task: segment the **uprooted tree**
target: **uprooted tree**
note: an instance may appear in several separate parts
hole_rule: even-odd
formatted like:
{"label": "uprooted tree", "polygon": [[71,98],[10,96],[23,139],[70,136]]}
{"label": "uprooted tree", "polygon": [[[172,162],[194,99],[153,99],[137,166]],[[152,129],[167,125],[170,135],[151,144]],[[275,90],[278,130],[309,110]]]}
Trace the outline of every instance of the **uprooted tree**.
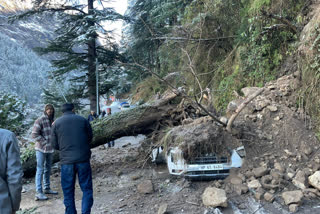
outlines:
{"label": "uprooted tree", "polygon": [[[182,97],[177,96],[178,93],[169,93],[166,97],[153,103],[154,104],[148,105],[138,106],[138,107],[117,113],[111,116],[96,121],[92,124],[94,136],[91,146],[93,148],[105,144],[110,141],[124,136],[136,135],[141,133],[146,134],[150,133],[156,129],[156,124],[161,120],[168,119],[172,120],[172,116],[176,114],[177,110],[176,108]],[[26,176],[33,175],[35,171],[36,163],[35,153],[30,149],[28,149],[22,153],[23,171]],[[54,162],[58,162],[58,157],[59,156],[55,155]]]}

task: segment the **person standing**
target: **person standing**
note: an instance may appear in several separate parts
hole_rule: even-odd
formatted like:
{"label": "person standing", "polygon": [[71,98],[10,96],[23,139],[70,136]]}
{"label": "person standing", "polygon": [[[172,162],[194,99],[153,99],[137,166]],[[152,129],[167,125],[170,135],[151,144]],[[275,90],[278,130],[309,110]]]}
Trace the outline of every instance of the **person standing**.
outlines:
{"label": "person standing", "polygon": [[[109,141],[108,144],[108,148],[113,147],[114,147],[115,143],[113,139],[112,141]],[[111,108],[107,108],[107,116],[111,115],[112,113],[112,112]]]}
{"label": "person standing", "polygon": [[104,116],[105,118],[106,112],[104,109],[101,114],[103,119]]}
{"label": "person standing", "polygon": [[88,117],[88,121],[90,122],[96,119],[97,119],[98,116],[97,115],[95,112],[96,111],[91,111]]}
{"label": "person standing", "polygon": [[62,107],[63,116],[57,119],[53,125],[51,141],[55,149],[60,151],[61,175],[61,184],[64,196],[65,214],[76,214],[75,199],[74,200],[76,175],[77,175],[80,187],[83,193],[82,200],[82,214],[90,214],[93,203],[92,173],[91,169],[90,160],[91,156],[90,143],[93,137],[91,125],[86,119],[74,113],[74,105],[71,103],[65,103]]}
{"label": "person standing", "polygon": [[20,152],[17,140],[16,139],[15,134],[8,130],[0,129],[0,214],[13,214],[19,209],[21,200],[22,180],[23,173],[22,170],[20,158]]}
{"label": "person standing", "polygon": [[[36,141],[35,145],[37,165],[35,182],[36,186],[36,191],[35,200],[46,200],[49,198],[44,194],[58,194],[58,192],[51,190],[50,185],[50,178],[52,161],[54,149],[53,148],[50,141],[51,135],[51,127],[54,120],[54,116],[55,110],[52,104],[45,105],[44,114],[35,121],[32,132],[32,138]],[[44,192],[42,186],[42,179],[43,180]]]}

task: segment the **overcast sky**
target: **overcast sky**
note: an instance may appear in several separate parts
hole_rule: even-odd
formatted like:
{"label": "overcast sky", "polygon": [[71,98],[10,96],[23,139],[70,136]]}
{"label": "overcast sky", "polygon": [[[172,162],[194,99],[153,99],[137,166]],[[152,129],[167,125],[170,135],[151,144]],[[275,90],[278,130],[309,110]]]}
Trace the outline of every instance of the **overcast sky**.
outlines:
{"label": "overcast sky", "polygon": [[127,8],[127,0],[112,0],[110,4],[112,8],[113,6],[117,12],[123,15],[125,11]]}
{"label": "overcast sky", "polygon": [[[111,7],[113,7],[117,12],[123,15],[125,12],[127,8],[127,0],[111,0],[109,4],[104,6]],[[122,22],[115,22],[111,24],[107,27],[107,30],[114,30],[114,38],[115,38],[117,42],[119,42],[121,38],[121,34]]]}

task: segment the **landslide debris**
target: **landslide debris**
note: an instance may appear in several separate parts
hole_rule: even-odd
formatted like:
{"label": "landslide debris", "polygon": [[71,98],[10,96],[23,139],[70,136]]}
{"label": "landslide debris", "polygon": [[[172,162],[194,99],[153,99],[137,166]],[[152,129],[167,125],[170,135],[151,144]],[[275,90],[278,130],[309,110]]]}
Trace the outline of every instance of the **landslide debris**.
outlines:
{"label": "landslide debris", "polygon": [[182,150],[184,157],[187,161],[192,160],[197,157],[205,156],[214,154],[221,157],[229,157],[231,149],[241,146],[241,142],[235,137],[226,131],[224,127],[214,122],[211,118],[207,116],[207,117],[198,118],[188,124],[178,126],[173,128],[164,136],[162,145],[165,147],[163,148],[178,147]]}
{"label": "landslide debris", "polygon": [[[287,75],[268,83],[264,86],[265,90],[247,105],[245,109],[239,114],[233,125],[231,134],[222,126],[213,121],[210,117],[203,117],[195,119],[188,118],[181,125],[168,129],[161,142],[165,149],[177,146],[183,151],[184,158],[188,161],[194,158],[212,153],[222,156],[228,155],[230,150],[243,145],[246,151],[246,158],[242,168],[231,173],[230,177],[225,180],[212,182],[213,187],[225,189],[228,195],[234,195],[251,194],[258,201],[262,200],[271,203],[275,200],[288,207],[291,211],[296,211],[305,199],[314,199],[320,196],[318,181],[320,177],[320,168],[319,141],[312,129],[312,123],[310,117],[297,105],[300,83],[298,78],[294,75]],[[229,103],[227,115],[232,115],[245,98],[260,89],[255,87],[242,88],[243,96]],[[288,197],[293,197],[297,200],[289,204]],[[290,196],[291,192],[300,196]]]}

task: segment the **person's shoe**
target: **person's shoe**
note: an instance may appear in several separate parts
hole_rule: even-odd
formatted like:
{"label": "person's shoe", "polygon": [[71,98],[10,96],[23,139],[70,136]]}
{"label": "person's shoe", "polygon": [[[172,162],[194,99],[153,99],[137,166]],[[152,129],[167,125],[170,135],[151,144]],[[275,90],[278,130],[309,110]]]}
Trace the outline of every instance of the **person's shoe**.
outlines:
{"label": "person's shoe", "polygon": [[50,189],[45,189],[44,192],[46,194],[52,194],[56,195],[59,193],[56,191],[54,191]]}
{"label": "person's shoe", "polygon": [[35,197],[35,201],[42,200],[48,200],[48,197],[46,196],[42,193],[36,193]]}

